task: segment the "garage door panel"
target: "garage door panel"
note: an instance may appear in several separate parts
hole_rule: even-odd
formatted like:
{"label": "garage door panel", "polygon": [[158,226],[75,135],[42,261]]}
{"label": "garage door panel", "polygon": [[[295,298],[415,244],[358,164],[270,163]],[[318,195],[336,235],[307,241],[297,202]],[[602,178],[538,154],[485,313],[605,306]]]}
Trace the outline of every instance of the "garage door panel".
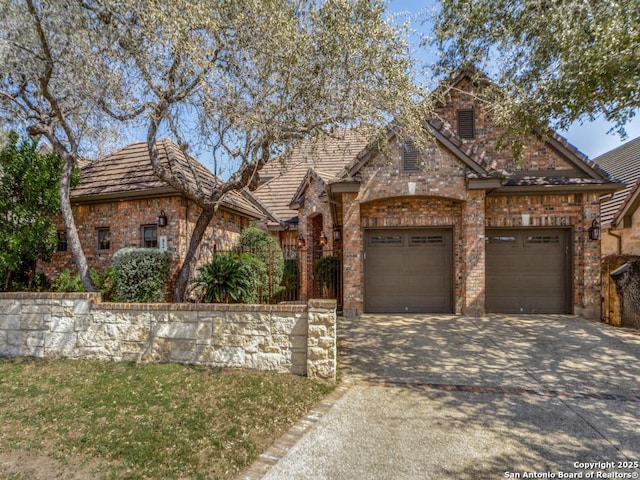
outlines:
{"label": "garage door panel", "polygon": [[397,230],[369,230],[365,232],[365,310],[372,313],[417,312],[452,312],[452,235],[450,229],[399,229]]}
{"label": "garage door panel", "polygon": [[568,248],[570,235],[568,229],[488,229],[486,236],[487,240],[486,259],[486,311],[496,313],[570,313],[569,260]]}

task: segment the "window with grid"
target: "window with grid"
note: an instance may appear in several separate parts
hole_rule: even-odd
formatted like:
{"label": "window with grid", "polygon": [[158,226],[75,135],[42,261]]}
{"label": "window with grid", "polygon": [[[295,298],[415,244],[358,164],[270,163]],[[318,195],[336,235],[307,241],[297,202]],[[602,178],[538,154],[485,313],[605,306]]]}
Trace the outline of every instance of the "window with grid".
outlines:
{"label": "window with grid", "polygon": [[110,250],[110,228],[97,228],[97,246],[98,250]]}
{"label": "window with grid", "polygon": [[56,251],[59,252],[66,252],[67,250],[67,232],[64,230],[60,230],[58,231],[57,232],[57,244]]}
{"label": "window with grid", "polygon": [[473,109],[462,109],[457,111],[458,131],[458,135],[460,139],[471,139],[475,138],[475,117]]}
{"label": "window with grid", "polygon": [[143,232],[143,247],[148,248],[157,248],[158,244],[157,225],[148,225],[142,227]]}

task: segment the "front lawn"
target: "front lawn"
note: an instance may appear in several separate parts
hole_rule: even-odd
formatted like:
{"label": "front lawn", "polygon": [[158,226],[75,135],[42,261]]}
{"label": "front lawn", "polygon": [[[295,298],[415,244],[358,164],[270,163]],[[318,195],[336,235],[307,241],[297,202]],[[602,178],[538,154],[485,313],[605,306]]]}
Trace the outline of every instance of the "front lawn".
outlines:
{"label": "front lawn", "polygon": [[66,360],[0,359],[0,480],[66,478],[79,480],[120,479],[232,479],[333,388],[299,376],[229,369],[214,369],[174,364],[152,365]]}

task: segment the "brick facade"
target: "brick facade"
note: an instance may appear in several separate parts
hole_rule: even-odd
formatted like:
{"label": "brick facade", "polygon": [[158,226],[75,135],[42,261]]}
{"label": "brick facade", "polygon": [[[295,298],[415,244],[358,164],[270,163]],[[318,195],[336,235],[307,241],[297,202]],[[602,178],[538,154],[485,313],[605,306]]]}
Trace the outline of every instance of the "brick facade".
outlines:
{"label": "brick facade", "polygon": [[[176,268],[182,263],[188,247],[188,243],[200,210],[191,202],[178,195],[148,199],[135,199],[98,203],[73,205],[72,209],[83,249],[90,267],[102,271],[110,265],[114,253],[124,247],[143,247],[143,226],[157,227],[157,237],[166,237],[167,250],[176,252]],[[198,264],[208,261],[212,256],[214,249],[227,250],[232,248],[240,233],[249,223],[249,219],[225,209],[220,208],[206,233],[199,250],[198,257]],[[50,262],[39,262],[38,271],[45,274],[50,280],[65,269],[75,271],[71,250],[69,246],[66,251],[56,252]],[[98,249],[98,229],[108,228],[110,237],[108,249]],[[158,217],[162,209],[165,213],[168,221],[165,227],[158,227]],[[58,218],[57,227],[60,232],[65,230],[64,221]]]}
{"label": "brick facade", "polygon": [[461,109],[473,109],[475,114],[475,139],[461,139],[465,145],[473,145],[479,158],[493,169],[498,169],[513,172],[518,168],[534,171],[555,170],[572,170],[572,167],[546,144],[532,136],[529,141],[525,143],[521,160],[518,166],[514,160],[509,148],[499,151],[496,147],[497,141],[501,131],[495,124],[491,113],[482,107],[483,103],[475,101],[475,87],[468,77],[463,79],[449,90],[444,100],[446,104],[441,105],[436,110],[439,117],[449,124],[453,131],[457,131],[457,111]]}
{"label": "brick facade", "polygon": [[[364,309],[363,235],[366,228],[451,227],[453,231],[454,285],[454,313],[480,315],[485,313],[485,228],[518,228],[523,226],[523,214],[529,214],[529,227],[556,228],[561,227],[570,228],[572,312],[592,317],[597,316],[600,301],[599,242],[588,239],[587,230],[599,214],[598,193],[588,190],[577,193],[562,193],[540,194],[535,191],[503,194],[498,191],[469,189],[466,165],[442,144],[433,139],[420,149],[417,172],[403,172],[401,145],[397,142],[391,145],[390,154],[375,157],[357,171],[361,178],[358,193],[342,194],[342,211],[345,234],[344,259],[344,311],[346,315],[356,315]],[[575,172],[578,168],[543,141],[533,136],[526,144],[521,161],[517,165],[508,150],[498,152],[495,146],[500,130],[494,126],[490,113],[480,109],[474,100],[472,83],[464,78],[447,96],[447,104],[441,106],[438,113],[452,131],[456,132],[457,110],[473,108],[475,113],[475,139],[462,141],[463,148],[474,153],[477,159],[490,170],[534,172],[543,177],[551,172]]]}
{"label": "brick facade", "polygon": [[[444,94],[436,112],[438,117],[427,121],[431,134],[426,141],[414,141],[418,156],[407,156],[407,165],[403,164],[404,141],[393,136],[388,149],[377,152],[365,150],[356,156],[344,159],[344,168],[332,180],[308,174],[298,191],[305,195],[298,216],[298,232],[303,235],[308,248],[317,248],[320,232],[329,240],[323,251],[341,252],[343,310],[345,315],[356,316],[364,312],[366,295],[365,280],[364,241],[368,229],[388,229],[444,228],[452,232],[453,292],[452,312],[458,314],[481,315],[485,313],[486,297],[487,229],[549,229],[561,233],[568,242],[566,251],[570,257],[563,275],[572,284],[562,288],[568,305],[566,311],[591,317],[597,316],[600,303],[600,242],[588,239],[588,229],[599,217],[599,194],[615,190],[607,176],[561,137],[551,134],[546,140],[534,134],[525,142],[521,157],[516,160],[509,149],[500,150],[496,147],[501,131],[493,122],[492,113],[484,108],[475,95],[476,84],[463,73]],[[473,135],[466,139],[457,138],[458,110],[473,109]],[[316,256],[308,255],[301,259],[302,282],[301,297],[309,296],[312,279],[312,267]],[[332,228],[336,224],[342,228],[342,242],[333,245]],[[517,299],[519,294],[508,297]]]}
{"label": "brick facade", "polygon": [[[546,195],[488,195],[482,190],[467,190],[461,163],[445,150],[435,154],[435,160],[432,164],[425,154],[423,173],[402,173],[399,154],[396,148],[397,155],[388,166],[376,166],[375,162],[361,170],[363,178],[360,194],[343,194],[342,203],[345,236],[344,257],[344,310],[346,315],[356,315],[364,310],[364,272],[362,256],[363,229],[387,227],[453,227],[454,289],[454,313],[479,315],[484,313],[485,272],[485,229],[499,227],[522,227],[522,213],[529,213],[531,227],[571,227],[573,278],[573,312],[594,316],[600,305],[599,243],[587,239],[587,229],[599,214],[598,193],[585,193]],[[414,195],[407,195],[408,182],[415,182]]]}
{"label": "brick facade", "polygon": [[[336,253],[338,245],[334,245],[333,236],[333,222],[329,204],[325,195],[326,185],[312,176],[305,191],[304,203],[299,211],[298,233],[303,236],[306,245],[300,252],[299,263],[300,281],[300,290],[302,298],[313,298],[313,265],[322,255],[331,255]],[[322,233],[328,242],[323,246],[320,241]]]}

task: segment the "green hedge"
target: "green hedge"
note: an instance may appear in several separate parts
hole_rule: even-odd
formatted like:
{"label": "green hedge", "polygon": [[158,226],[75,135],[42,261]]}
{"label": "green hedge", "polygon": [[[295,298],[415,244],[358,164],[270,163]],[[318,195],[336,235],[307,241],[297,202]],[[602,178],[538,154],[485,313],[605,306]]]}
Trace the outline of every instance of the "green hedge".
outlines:
{"label": "green hedge", "polygon": [[171,253],[152,248],[124,248],[116,252],[113,257],[112,266],[114,270],[115,287],[119,301],[126,302],[138,302],[142,303],[165,302],[167,298],[167,289],[173,257]]}

